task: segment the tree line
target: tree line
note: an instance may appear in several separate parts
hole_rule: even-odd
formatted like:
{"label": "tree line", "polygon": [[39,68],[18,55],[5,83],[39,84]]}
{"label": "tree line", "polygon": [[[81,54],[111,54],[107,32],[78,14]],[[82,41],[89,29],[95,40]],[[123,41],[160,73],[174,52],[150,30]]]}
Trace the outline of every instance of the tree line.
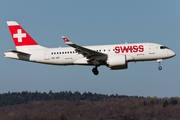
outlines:
{"label": "tree line", "polygon": [[136,120],[153,119],[155,120],[160,119],[164,120],[169,119],[180,119],[180,104],[177,104],[180,102],[180,98],[176,97],[168,98],[146,97],[119,95],[117,94],[113,95],[107,95],[88,92],[81,93],[77,91],[73,93],[73,92],[69,91],[55,92],[49,91],[49,93],[33,92],[24,91],[22,92],[15,92],[9,93],[11,92],[0,94],[0,112],[1,120],[60,120],[88,120],[86,119],[95,120]]}
{"label": "tree line", "polygon": [[96,94],[98,93],[85,92],[81,94],[81,93],[77,91],[73,93],[74,92],[68,91],[57,92],[53,93],[50,89],[49,93],[44,92],[42,93],[37,91],[35,92],[21,91],[23,92],[15,92],[9,93],[11,92],[0,94],[0,107],[4,107],[4,106],[20,104],[29,102],[30,101],[42,101],[59,100],[65,100],[72,101],[83,100],[98,101],[102,101],[103,99],[112,98],[120,98],[137,97],[138,99],[138,96],[134,96],[118,95],[119,94],[113,95],[115,94],[110,95]]}

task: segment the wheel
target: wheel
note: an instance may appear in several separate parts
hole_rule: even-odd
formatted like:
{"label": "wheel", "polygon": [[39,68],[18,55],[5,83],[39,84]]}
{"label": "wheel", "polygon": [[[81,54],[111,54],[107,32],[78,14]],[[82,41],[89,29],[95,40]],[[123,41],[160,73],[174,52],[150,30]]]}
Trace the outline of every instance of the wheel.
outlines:
{"label": "wheel", "polygon": [[99,74],[99,70],[98,72],[97,68],[93,68],[92,71],[94,74],[94,75],[98,75]]}
{"label": "wheel", "polygon": [[162,67],[160,66],[157,68],[160,70],[162,70]]}

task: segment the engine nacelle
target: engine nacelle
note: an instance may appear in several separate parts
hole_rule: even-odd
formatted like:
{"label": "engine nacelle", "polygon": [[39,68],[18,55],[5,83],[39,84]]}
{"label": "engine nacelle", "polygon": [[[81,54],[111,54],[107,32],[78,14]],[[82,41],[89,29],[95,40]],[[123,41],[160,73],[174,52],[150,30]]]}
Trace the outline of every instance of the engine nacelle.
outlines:
{"label": "engine nacelle", "polygon": [[107,62],[107,66],[111,68],[111,70],[126,69],[128,68],[126,59],[126,55],[118,55],[114,56],[109,56]]}

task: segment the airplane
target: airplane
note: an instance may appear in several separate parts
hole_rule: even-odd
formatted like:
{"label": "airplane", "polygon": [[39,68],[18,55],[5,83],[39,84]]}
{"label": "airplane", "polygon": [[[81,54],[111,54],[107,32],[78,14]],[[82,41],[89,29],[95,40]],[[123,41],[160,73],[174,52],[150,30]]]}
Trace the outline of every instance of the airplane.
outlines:
{"label": "airplane", "polygon": [[85,46],[80,46],[76,44],[73,43],[65,37],[63,35],[62,37],[65,43],[71,47],[69,47],[49,48],[41,46],[16,22],[14,21],[7,21],[7,24],[9,28],[12,38],[16,47],[16,50],[8,50],[8,52],[4,53],[4,57],[20,60],[39,63],[55,65],[81,65],[94,66],[92,70],[93,74],[98,76],[99,72],[97,68],[103,65],[107,66],[108,67],[112,70],[128,69],[128,62],[149,61],[156,60],[159,64],[158,70],[162,70],[162,67],[160,65],[163,59],[173,58],[177,54],[171,50],[167,47],[159,44],[153,43],[143,43],[121,44],[107,45]]}

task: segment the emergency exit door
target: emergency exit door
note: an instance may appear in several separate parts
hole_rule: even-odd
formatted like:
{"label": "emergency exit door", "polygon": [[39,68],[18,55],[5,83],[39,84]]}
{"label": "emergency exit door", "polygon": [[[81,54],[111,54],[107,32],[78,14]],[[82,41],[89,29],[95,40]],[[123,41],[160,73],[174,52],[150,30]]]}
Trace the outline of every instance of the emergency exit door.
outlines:
{"label": "emergency exit door", "polygon": [[44,54],[44,60],[49,60],[50,58],[49,51],[45,51]]}
{"label": "emergency exit door", "polygon": [[154,45],[149,45],[149,54],[154,54],[155,52],[155,50]]}

